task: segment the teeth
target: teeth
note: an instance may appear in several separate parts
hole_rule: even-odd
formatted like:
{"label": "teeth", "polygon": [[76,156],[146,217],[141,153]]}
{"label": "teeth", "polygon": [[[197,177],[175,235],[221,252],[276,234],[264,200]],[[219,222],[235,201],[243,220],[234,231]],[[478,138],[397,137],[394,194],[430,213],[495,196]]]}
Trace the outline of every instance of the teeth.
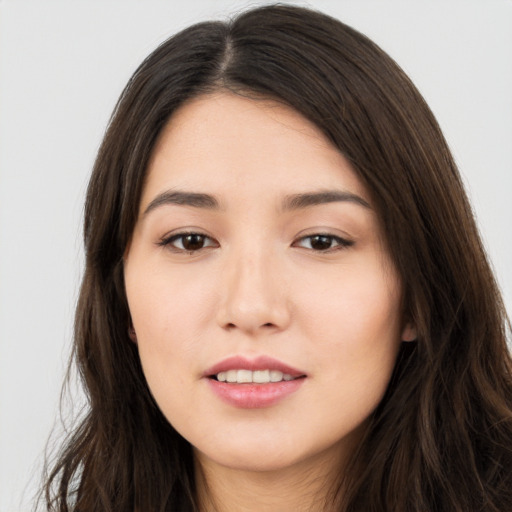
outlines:
{"label": "teeth", "polygon": [[252,372],[249,370],[238,370],[237,373],[236,383],[251,383],[253,379],[252,378]]}
{"label": "teeth", "polygon": [[268,370],[257,370],[259,371],[254,371],[252,377],[252,381],[255,383],[266,383],[270,382],[270,371]]}
{"label": "teeth", "polygon": [[271,382],[278,382],[282,380],[283,378],[283,373],[279,371],[275,370],[272,370],[268,373],[270,373],[269,377]]}
{"label": "teeth", "polygon": [[290,381],[294,379],[294,377],[288,374],[284,374],[283,372],[275,370],[259,370],[253,371],[240,369],[238,370],[230,370],[223,372],[219,372],[216,377],[218,381],[232,383],[260,383],[262,384],[271,382]]}

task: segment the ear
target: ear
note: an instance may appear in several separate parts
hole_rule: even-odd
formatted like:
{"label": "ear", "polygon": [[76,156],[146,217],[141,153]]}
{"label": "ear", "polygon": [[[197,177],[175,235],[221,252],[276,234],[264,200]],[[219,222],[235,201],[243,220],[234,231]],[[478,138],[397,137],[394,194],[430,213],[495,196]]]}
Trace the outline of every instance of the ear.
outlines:
{"label": "ear", "polygon": [[405,342],[407,342],[416,341],[417,337],[417,333],[415,325],[410,322],[404,325],[401,335],[401,340]]}
{"label": "ear", "polygon": [[134,330],[133,326],[130,326],[128,330],[128,334],[132,342],[137,343],[137,337],[135,329]]}

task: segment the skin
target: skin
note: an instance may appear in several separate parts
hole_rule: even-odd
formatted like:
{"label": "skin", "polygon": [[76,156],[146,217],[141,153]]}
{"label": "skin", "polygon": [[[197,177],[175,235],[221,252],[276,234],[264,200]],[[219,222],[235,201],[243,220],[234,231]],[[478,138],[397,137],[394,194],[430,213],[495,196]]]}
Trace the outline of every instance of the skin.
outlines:
{"label": "skin", "polygon": [[[330,486],[338,481],[345,462],[358,444],[368,419],[386,391],[401,341],[414,338],[414,328],[402,322],[400,309],[401,283],[390,261],[368,193],[348,163],[315,126],[288,107],[269,100],[253,100],[222,92],[193,99],[174,114],[154,149],[142,197],[139,218],[125,257],[126,291],[142,365],[152,393],[166,418],[194,447],[200,503],[203,510],[321,510]],[[203,372],[215,364],[236,354],[251,358],[265,354],[300,370],[307,376],[299,389],[272,406],[254,409],[239,408],[226,403],[213,393]],[[285,204],[290,195],[339,190],[362,199],[333,201],[292,208]],[[219,207],[203,204],[172,204],[161,197],[168,192],[184,191],[212,195]],[[178,234],[201,233],[192,250]],[[328,235],[319,246],[313,234]]]}

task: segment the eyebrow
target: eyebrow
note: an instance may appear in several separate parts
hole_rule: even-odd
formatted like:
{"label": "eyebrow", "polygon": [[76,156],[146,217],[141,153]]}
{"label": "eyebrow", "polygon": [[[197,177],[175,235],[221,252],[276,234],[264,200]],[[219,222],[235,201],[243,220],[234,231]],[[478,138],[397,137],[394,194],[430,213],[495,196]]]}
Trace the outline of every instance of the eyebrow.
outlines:
{"label": "eyebrow", "polygon": [[[285,197],[282,204],[283,211],[290,211],[307,208],[307,207],[335,202],[349,202],[371,209],[370,204],[360,196],[347,191],[328,190],[315,192],[294,194]],[[221,209],[218,200],[213,196],[208,194],[182,191],[165,191],[154,198],[147,207],[144,212],[144,216],[153,210],[161,206],[171,204],[211,210],[216,210]]]}
{"label": "eyebrow", "polygon": [[309,193],[294,194],[286,197],[283,202],[283,210],[288,211],[301,209],[313,206],[335,202],[349,202],[371,209],[370,205],[366,200],[359,196],[347,191],[328,190]]}
{"label": "eyebrow", "polygon": [[153,210],[161,206],[170,204],[187,206],[212,210],[219,210],[219,204],[215,197],[207,194],[201,193],[174,191],[167,191],[160,194],[154,198],[144,211],[144,215],[146,215]]}

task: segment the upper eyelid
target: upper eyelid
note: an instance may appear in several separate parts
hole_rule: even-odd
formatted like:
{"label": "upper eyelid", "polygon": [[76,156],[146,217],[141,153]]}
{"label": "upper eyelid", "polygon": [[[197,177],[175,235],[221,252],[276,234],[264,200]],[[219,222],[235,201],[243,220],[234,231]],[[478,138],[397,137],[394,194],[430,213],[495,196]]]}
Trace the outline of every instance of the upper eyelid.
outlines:
{"label": "upper eyelid", "polygon": [[318,227],[313,228],[304,230],[298,233],[294,239],[294,241],[299,240],[310,237],[317,236],[322,236],[331,237],[345,242],[349,242],[354,243],[356,239],[351,235],[338,229],[333,229]]}
{"label": "upper eyelid", "polygon": [[210,239],[215,240],[215,237],[205,231],[201,229],[193,227],[189,229],[185,228],[182,228],[168,232],[159,238],[160,241],[167,240],[174,238],[178,238],[181,236],[194,235],[198,235],[203,236]]}
{"label": "upper eyelid", "polygon": [[322,236],[329,237],[337,239],[344,240],[348,241],[348,236],[337,234],[331,233],[333,232],[323,231],[315,231],[315,232],[304,234],[299,235],[301,236],[296,237],[296,240],[313,237],[316,236]]}

